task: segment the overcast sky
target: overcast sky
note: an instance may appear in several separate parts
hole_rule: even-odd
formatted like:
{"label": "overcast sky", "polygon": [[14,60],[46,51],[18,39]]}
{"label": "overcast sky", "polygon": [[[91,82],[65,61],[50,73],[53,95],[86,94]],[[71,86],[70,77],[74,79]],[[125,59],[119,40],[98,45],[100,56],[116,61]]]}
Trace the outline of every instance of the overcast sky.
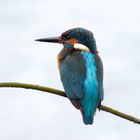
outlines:
{"label": "overcast sky", "polygon": [[[103,104],[112,107],[129,114],[140,117],[140,64],[140,4],[139,0],[88,0],[84,1],[80,0],[73,0],[69,1],[59,0],[0,0],[0,74],[0,81],[13,81],[44,85],[45,86],[54,87],[63,90],[62,84],[61,84],[57,67],[56,57],[61,47],[57,44],[42,43],[33,41],[37,38],[59,35],[66,30],[75,27],[83,27],[91,30],[94,34],[96,40],[99,53],[103,61],[104,67],[104,82],[105,96]],[[140,139],[140,126],[127,121],[105,112],[97,112],[92,126],[84,126],[80,112],[73,107],[67,99],[57,96],[37,91],[21,89],[1,88],[0,91],[0,140],[67,140],[86,140],[94,139],[99,140],[120,140],[125,139],[129,140],[136,139]]]}

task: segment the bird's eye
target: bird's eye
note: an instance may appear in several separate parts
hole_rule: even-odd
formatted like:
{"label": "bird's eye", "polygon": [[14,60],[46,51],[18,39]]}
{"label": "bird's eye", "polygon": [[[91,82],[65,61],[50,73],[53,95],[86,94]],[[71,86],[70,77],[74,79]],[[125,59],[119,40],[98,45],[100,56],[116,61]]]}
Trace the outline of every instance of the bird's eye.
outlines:
{"label": "bird's eye", "polygon": [[67,40],[71,37],[68,35],[64,35],[66,36],[62,36],[63,40]]}
{"label": "bird's eye", "polygon": [[71,37],[68,35],[65,37],[68,39]]}

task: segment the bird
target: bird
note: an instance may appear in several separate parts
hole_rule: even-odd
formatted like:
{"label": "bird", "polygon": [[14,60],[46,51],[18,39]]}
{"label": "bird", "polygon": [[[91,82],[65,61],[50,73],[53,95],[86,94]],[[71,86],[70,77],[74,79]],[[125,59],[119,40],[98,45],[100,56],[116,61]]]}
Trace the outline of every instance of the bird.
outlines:
{"label": "bird", "polygon": [[92,32],[84,28],[78,27],[67,30],[67,31],[63,32],[60,36],[54,37],[36,39],[36,41],[58,43],[62,44],[63,46],[62,50],[59,53],[57,57],[58,64],[58,68],[60,73],[60,78],[63,85],[66,96],[67,96],[73,105],[76,109],[80,110],[85,125],[89,125],[93,124],[94,116],[97,109],[98,107],[100,111],[101,102],[102,102],[104,97],[103,78],[103,64],[101,59],[98,53],[96,42],[94,36]]}

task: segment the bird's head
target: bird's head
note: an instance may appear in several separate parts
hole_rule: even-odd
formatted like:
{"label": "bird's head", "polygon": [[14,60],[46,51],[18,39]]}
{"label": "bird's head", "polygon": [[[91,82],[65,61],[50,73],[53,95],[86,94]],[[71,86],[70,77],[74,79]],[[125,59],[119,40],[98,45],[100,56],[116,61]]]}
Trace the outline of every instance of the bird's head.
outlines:
{"label": "bird's head", "polygon": [[61,34],[62,35],[58,37],[44,38],[35,40],[37,41],[48,42],[57,43],[61,43],[63,44],[65,48],[73,48],[75,44],[81,44],[85,46],[91,51],[93,52],[96,51],[96,42],[95,40],[92,32],[86,29],[82,28],[74,28],[69,30],[68,30]]}

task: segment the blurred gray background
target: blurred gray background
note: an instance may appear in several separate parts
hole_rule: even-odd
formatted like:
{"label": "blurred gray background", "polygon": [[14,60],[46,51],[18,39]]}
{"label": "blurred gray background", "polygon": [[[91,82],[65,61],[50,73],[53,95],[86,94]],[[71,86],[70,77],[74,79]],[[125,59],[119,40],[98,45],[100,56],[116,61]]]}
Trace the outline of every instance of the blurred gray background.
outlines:
{"label": "blurred gray background", "polygon": [[[104,65],[104,78],[105,98],[102,104],[107,105],[129,114],[140,117],[140,77],[139,73],[140,69],[140,0],[85,0],[87,1],[75,0],[68,1],[60,0],[0,0],[0,82],[13,81],[44,85],[45,86],[54,87],[63,90],[62,84],[61,84],[57,67],[56,57],[61,47],[57,44],[41,43],[33,41],[37,38],[59,35],[66,30],[75,27],[83,27],[93,31],[95,37],[97,42],[97,46]],[[136,139],[140,139],[140,126],[105,112],[97,112],[92,126],[86,126],[83,124],[80,112],[75,109],[66,98],[61,97],[37,91],[22,89],[0,88],[0,140],[67,140],[73,140],[77,139],[82,140],[88,140],[92,139],[101,140],[120,140],[125,139],[129,140]]]}

